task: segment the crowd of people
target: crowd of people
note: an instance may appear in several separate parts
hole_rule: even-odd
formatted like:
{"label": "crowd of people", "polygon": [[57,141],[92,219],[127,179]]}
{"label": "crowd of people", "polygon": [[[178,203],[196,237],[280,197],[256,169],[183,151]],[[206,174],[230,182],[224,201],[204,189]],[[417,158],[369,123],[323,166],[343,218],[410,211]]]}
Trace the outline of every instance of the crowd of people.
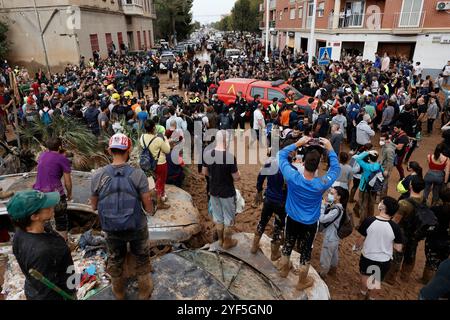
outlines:
{"label": "crowd of people", "polygon": [[[187,135],[194,136],[196,122],[203,130],[218,129],[212,149],[202,150],[212,162],[203,161],[197,167],[205,176],[210,211],[220,246],[227,250],[238,244],[232,236],[236,213],[236,193],[234,183],[241,178],[236,157],[227,149],[233,136],[223,130],[245,130],[248,121],[258,141],[264,136],[269,157],[258,177],[254,207],[264,204],[250,253],[256,254],[262,236],[271,217],[275,215],[271,260],[279,261],[280,277],[288,277],[292,250],[300,252],[297,290],[302,290],[314,284],[308,275],[314,241],[318,231],[325,233],[320,259],[320,275],[325,279],[337,272],[339,257],[339,244],[355,228],[360,236],[353,250],[360,251],[361,299],[378,298],[381,281],[398,286],[409,278],[414,267],[418,241],[425,240],[426,263],[422,279],[427,286],[420,293],[421,299],[435,299],[449,293],[440,281],[430,279],[448,279],[448,260],[450,253],[450,191],[448,187],[450,168],[449,92],[448,83],[450,60],[435,80],[425,74],[420,62],[376,57],[373,62],[348,56],[327,66],[307,65],[308,54],[293,54],[288,48],[271,54],[270,62],[265,63],[262,45],[243,38],[225,47],[240,46],[245,55],[233,60],[226,59],[223,50],[211,52],[208,62],[193,56],[179,56],[168,69],[178,74],[178,90],[186,90],[180,95],[175,86],[160,95],[160,77],[157,57],[150,54],[144,56],[114,55],[102,60],[98,56],[86,63],[83,58],[79,65],[68,65],[63,72],[50,76],[41,71],[32,76],[24,69],[0,65],[0,138],[6,140],[7,126],[14,128],[16,115],[20,126],[29,126],[39,122],[49,126],[60,116],[83,122],[94,135],[110,137],[108,150],[113,162],[93,175],[91,205],[99,214],[102,228],[108,235],[108,271],[111,276],[114,295],[119,299],[126,297],[123,271],[127,242],[137,257],[140,298],[147,299],[152,293],[151,269],[147,246],[148,232],[143,213],[154,214],[155,210],[147,179],[150,174],[155,178],[156,209],[168,209],[165,183],[183,186],[183,153],[177,146],[184,143]],[[56,253],[53,246],[34,259],[24,241],[61,242],[45,223],[55,215],[56,231],[67,240],[67,216],[64,210],[72,196],[70,168],[59,139],[50,139],[46,144],[48,151],[40,155],[35,193],[16,193],[8,205],[9,216],[22,232],[14,239],[15,254],[27,279],[26,294],[29,299],[56,298],[38,290],[42,285],[33,280],[28,271],[34,262]],[[275,81],[283,80],[303,94],[311,97],[306,105],[296,105],[293,91],[287,91],[285,99],[274,99],[269,106],[264,106],[259,95],[248,101],[238,92],[234,103],[225,106],[217,94],[220,81],[236,77]],[[433,134],[437,120],[441,121],[443,140],[436,140],[436,150],[427,157],[427,169],[412,160],[422,137]],[[53,275],[53,280],[63,286],[65,276],[61,267],[71,263],[66,254],[61,264],[46,267]],[[140,144],[140,169],[128,164],[133,144]],[[14,72],[20,97],[15,94],[8,74]],[[398,171],[397,191],[388,190],[389,182],[396,180],[394,168]],[[124,126],[138,135],[136,142],[124,134]],[[280,152],[270,143],[276,135],[280,141]],[[277,171],[268,175],[263,168],[277,165]],[[321,177],[320,162],[325,162],[328,171]],[[144,93],[147,88],[152,88],[152,97]],[[371,287],[369,279],[374,277],[375,285]],[[391,196],[398,191],[398,200]],[[14,103],[19,111],[13,112]],[[60,181],[64,177],[65,189]]]}

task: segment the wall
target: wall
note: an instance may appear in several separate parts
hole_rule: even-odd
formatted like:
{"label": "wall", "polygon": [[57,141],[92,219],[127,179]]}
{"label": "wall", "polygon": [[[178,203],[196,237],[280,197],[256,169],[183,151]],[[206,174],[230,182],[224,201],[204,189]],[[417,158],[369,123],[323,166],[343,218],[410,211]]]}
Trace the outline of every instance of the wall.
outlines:
{"label": "wall", "polygon": [[[8,58],[11,62],[29,67],[33,71],[46,66],[45,57],[38,26],[35,11],[30,9],[24,9],[20,11],[12,11],[8,13],[0,13],[1,20],[8,24],[9,28],[8,37],[11,43],[10,56]],[[66,21],[67,17],[64,9],[56,14],[52,19],[44,35],[50,66],[59,70],[63,66],[68,63],[78,63],[78,52],[76,43],[76,39],[71,30],[67,30]],[[50,18],[54,8],[40,9],[41,24],[43,28]]]}
{"label": "wall", "polygon": [[117,33],[122,32],[124,41],[126,44],[126,32],[127,28],[124,16],[120,14],[115,14],[103,13],[87,10],[82,10],[81,17],[81,28],[83,29],[77,31],[80,47],[80,54],[84,56],[88,59],[92,57],[92,50],[90,40],[90,34],[97,34],[100,50],[101,57],[106,57],[108,53],[105,33],[111,33],[113,41],[118,48],[118,40]]}
{"label": "wall", "polygon": [[442,69],[447,62],[450,58],[450,44],[446,44],[434,43],[432,41],[433,36],[437,36],[440,34],[431,34],[427,37],[426,35],[421,35],[417,37],[417,42],[415,51],[414,56],[414,61],[420,61],[423,67],[429,69]]}

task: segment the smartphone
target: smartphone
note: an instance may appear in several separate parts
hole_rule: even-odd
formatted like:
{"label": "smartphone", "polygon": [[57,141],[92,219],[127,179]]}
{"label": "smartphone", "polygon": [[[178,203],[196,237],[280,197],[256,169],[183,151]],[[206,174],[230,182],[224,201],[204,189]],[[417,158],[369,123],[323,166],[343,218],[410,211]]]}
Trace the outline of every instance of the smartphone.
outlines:
{"label": "smartphone", "polygon": [[321,146],[320,138],[312,138],[309,142],[308,144],[311,146]]}

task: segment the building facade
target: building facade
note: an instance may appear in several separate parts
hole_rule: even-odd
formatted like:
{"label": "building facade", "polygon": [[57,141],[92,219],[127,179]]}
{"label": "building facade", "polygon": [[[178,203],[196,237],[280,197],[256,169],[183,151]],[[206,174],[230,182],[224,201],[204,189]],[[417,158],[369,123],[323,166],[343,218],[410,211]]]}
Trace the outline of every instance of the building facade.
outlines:
{"label": "building facade", "polygon": [[[450,9],[450,1],[426,0],[316,0],[317,4],[315,28],[315,52],[316,56],[320,47],[332,47],[332,59],[337,60],[348,53],[362,55],[364,59],[374,60],[376,52],[382,55],[386,52],[391,56],[404,56],[414,61],[420,61],[425,68],[437,70],[443,67],[450,58]],[[297,51],[307,51],[313,17],[313,0],[264,0],[269,2],[269,17],[270,33],[269,40],[271,48],[283,48],[287,46]],[[260,26],[265,40],[265,25],[266,13]],[[260,10],[265,11],[267,3],[265,1]]]}
{"label": "building facade", "polygon": [[[8,39],[12,45],[8,59],[13,63],[23,65],[34,71],[46,65],[43,41],[44,41],[50,66],[52,71],[60,71],[68,63],[78,63],[81,55],[88,59],[92,57],[94,51],[98,51],[102,57],[106,57],[113,43],[119,51],[123,42],[131,51],[151,48],[154,42],[154,29],[153,24],[156,17],[153,0],[14,0],[0,0],[0,19],[8,25]],[[36,11],[37,9],[43,36],[42,40]],[[36,5],[35,11],[34,1]]]}

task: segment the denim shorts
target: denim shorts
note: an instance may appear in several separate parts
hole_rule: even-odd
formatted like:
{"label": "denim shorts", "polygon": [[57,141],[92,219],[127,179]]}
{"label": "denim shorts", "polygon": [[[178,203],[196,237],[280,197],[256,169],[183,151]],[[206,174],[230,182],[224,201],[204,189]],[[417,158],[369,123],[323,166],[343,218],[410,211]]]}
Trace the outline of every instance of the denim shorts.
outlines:
{"label": "denim shorts", "polygon": [[234,223],[236,212],[236,197],[223,198],[212,196],[210,198],[210,212],[215,223],[218,224],[223,224],[226,226],[230,226],[234,225]]}

